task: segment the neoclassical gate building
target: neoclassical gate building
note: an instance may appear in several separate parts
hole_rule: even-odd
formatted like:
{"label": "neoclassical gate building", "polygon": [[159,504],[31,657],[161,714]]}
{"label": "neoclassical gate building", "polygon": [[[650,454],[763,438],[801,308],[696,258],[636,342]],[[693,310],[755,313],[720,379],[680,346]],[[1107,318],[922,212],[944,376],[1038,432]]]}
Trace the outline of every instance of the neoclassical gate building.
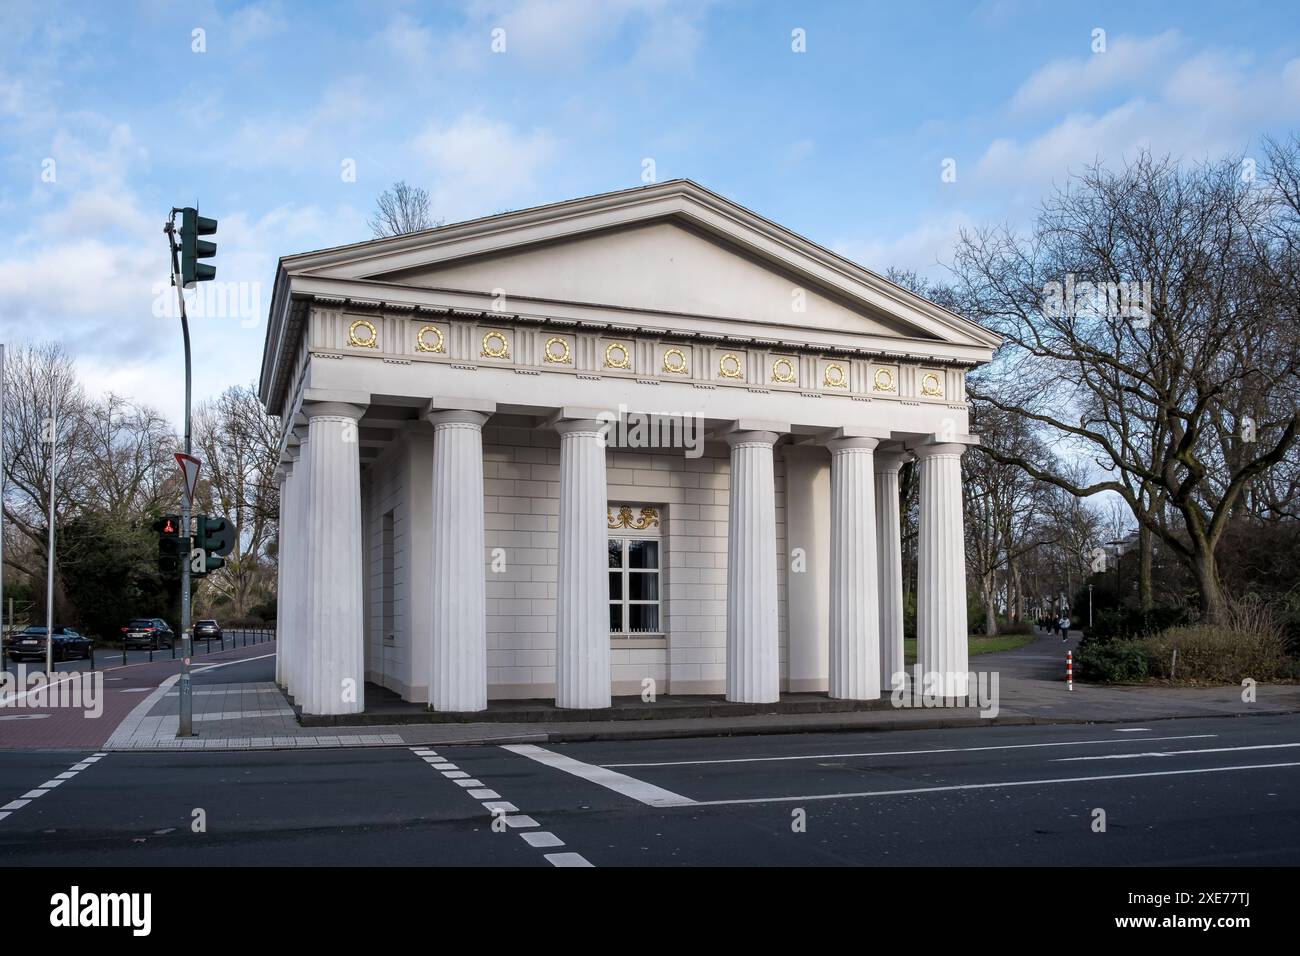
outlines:
{"label": "neoclassical gate building", "polygon": [[260,382],[264,406],[282,419],[278,679],[308,714],[363,711],[367,682],[445,712],[481,711],[493,699],[544,698],[566,708],[599,708],[626,694],[722,694],[734,701],[771,702],[783,691],[874,699],[904,665],[897,470],[909,455],[919,462],[921,488],[918,593],[918,663],[960,693],[967,667],[960,457],[970,443],[964,373],[991,356],[997,336],[690,181],[680,180],[492,216],[414,234],[285,257],[277,269]]}

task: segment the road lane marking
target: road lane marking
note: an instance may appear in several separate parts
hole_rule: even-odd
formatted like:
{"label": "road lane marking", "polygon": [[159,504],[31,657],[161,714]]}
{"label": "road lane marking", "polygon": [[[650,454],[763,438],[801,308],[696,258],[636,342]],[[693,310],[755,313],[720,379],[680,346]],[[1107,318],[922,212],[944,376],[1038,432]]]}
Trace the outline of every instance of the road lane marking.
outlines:
{"label": "road lane marking", "polygon": [[[684,766],[762,762],[777,762],[805,760],[901,756],[994,751],[1105,744],[1118,743],[1113,737],[1104,739],[1009,745],[996,745],[960,748],[944,748],[904,751],[891,751],[734,758],[659,762],[613,763],[600,765],[609,768],[628,768]],[[1161,737],[1141,738],[1142,741],[1156,741],[1218,738],[1218,734],[1201,734]]]}
{"label": "road lane marking", "polygon": [[533,831],[519,834],[529,846],[536,848],[550,848],[563,846],[566,844],[553,834],[548,831]]}
{"label": "road lane marking", "polygon": [[1277,744],[1195,749],[1190,750],[1083,756],[1064,758],[1057,758],[1052,762],[1061,762],[1095,760],[1129,759],[1147,757],[1164,757],[1194,754],[1201,754],[1293,748],[1300,747],[1300,743],[1283,743]]}
{"label": "road lane marking", "polygon": [[1132,779],[1152,777],[1172,776],[1300,767],[1300,762],[1160,771],[1075,777],[953,785],[905,789],[791,796],[747,798],[696,801],[694,805],[699,807],[848,799],[974,790]]}
{"label": "road lane marking", "polygon": [[1149,731],[1150,728],[1140,727],[1135,728],[1120,728],[1115,730],[1116,733],[1129,733],[1145,731]]}
{"label": "road lane marking", "polygon": [[661,807],[689,806],[697,801],[602,766],[587,764],[570,757],[530,744],[502,745],[504,749],[599,785],[650,806]]}
{"label": "road lane marking", "polygon": [[[483,786],[482,782],[469,776],[467,772],[456,770],[454,764],[444,763],[445,759],[426,748],[412,746],[407,748],[425,760],[428,765],[435,769],[445,766],[452,767],[452,771],[441,770],[442,776],[451,779],[461,787],[463,792],[480,802],[493,818],[492,832],[498,832],[494,822],[500,819],[509,830],[523,831],[518,834],[531,848],[549,848],[565,846],[564,842],[550,832],[540,830],[538,821],[531,816],[521,813],[518,807],[502,798],[495,790]],[[544,855],[548,862],[557,867],[594,867],[579,853],[567,852]],[[0,812],[0,820],[5,815]]]}
{"label": "road lane marking", "polygon": [[106,753],[96,753],[92,756],[84,758],[72,766],[69,770],[59,774],[56,778],[47,781],[38,788],[30,790],[21,796],[0,807],[0,821],[4,819],[48,793],[52,789],[73,778],[80,772],[90,768],[94,763],[106,756]]}

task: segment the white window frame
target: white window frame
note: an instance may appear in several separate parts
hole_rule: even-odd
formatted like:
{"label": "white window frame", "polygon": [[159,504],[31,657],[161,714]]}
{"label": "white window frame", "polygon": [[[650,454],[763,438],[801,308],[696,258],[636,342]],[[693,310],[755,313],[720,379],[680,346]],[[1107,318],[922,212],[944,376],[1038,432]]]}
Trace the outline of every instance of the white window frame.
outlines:
{"label": "white window frame", "polygon": [[[622,624],[626,628],[629,622],[630,607],[637,605],[655,605],[658,610],[659,629],[655,631],[610,631],[610,640],[619,641],[646,639],[659,640],[667,637],[664,624],[664,540],[658,535],[641,533],[619,534],[610,532],[607,536],[609,542],[619,542],[621,550],[621,569],[607,569],[607,572],[617,570],[621,571],[621,599],[610,598],[609,605],[621,607]],[[629,543],[634,541],[652,542],[657,545],[658,563],[656,569],[630,569],[628,559]],[[631,600],[629,579],[632,574],[655,575],[658,579],[657,600]]]}

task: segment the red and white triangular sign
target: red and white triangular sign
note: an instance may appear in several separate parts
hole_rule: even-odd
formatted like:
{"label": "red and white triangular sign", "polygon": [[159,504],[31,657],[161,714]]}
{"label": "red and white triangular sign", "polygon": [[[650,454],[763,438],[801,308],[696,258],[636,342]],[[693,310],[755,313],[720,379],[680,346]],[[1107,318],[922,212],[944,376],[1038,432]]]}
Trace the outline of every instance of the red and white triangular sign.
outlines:
{"label": "red and white triangular sign", "polygon": [[175,453],[175,458],[182,472],[187,500],[192,504],[201,464],[200,460],[184,453]]}

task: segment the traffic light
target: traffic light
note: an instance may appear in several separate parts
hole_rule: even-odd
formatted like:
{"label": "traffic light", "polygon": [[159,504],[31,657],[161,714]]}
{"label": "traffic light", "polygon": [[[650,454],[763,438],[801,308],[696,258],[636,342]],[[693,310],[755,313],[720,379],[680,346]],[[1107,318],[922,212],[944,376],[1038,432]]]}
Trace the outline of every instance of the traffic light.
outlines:
{"label": "traffic light", "polygon": [[195,546],[204,552],[204,570],[200,573],[206,573],[220,569],[225,563],[223,559],[233,550],[234,542],[233,528],[227,518],[199,515],[196,519],[196,535]]}
{"label": "traffic light", "polygon": [[182,284],[184,288],[193,288],[196,282],[213,280],[216,274],[216,266],[197,261],[215,256],[217,250],[214,242],[199,240],[199,236],[216,234],[218,224],[217,220],[199,216],[196,209],[192,207],[186,207],[181,210],[182,220],[180,233],[181,243],[181,266]]}
{"label": "traffic light", "polygon": [[181,562],[188,557],[189,547],[189,537],[182,534],[182,522],[178,515],[164,515],[153,523],[153,529],[158,535],[158,569],[166,576],[179,576],[181,572]]}

